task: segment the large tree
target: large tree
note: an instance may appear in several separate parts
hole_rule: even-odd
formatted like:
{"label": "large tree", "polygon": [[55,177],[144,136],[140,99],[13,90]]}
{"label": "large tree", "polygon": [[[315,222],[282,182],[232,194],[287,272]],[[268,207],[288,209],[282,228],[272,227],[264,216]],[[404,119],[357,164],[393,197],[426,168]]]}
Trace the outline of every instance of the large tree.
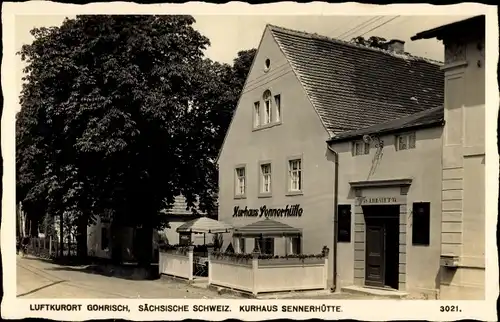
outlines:
{"label": "large tree", "polygon": [[86,254],[86,227],[97,216],[107,213],[112,214],[114,226],[143,227],[140,264],[149,264],[152,252],[152,229],[161,224],[159,210],[172,204],[176,195],[183,194],[191,208],[197,200],[201,211],[209,211],[214,207],[216,188],[216,168],[213,161],[217,153],[218,131],[214,131],[211,115],[217,115],[212,91],[205,91],[207,84],[216,74],[203,58],[203,51],[209,44],[209,40],[193,28],[194,19],[189,16],[102,16],[78,16],[74,19],[66,19],[61,27],[39,28],[32,30],[35,40],[20,51],[21,57],[27,64],[21,98],[21,109],[17,119],[17,161],[18,173],[17,196],[31,216],[38,217],[45,213],[62,218],[66,215],[79,224],[79,254]]}
{"label": "large tree", "polygon": [[218,152],[222,145],[226,133],[239,100],[248,73],[250,69],[256,53],[256,49],[245,50],[239,51],[231,66],[227,64],[222,64],[208,60],[205,61],[206,66],[203,70],[210,74],[203,79],[209,79],[211,80],[202,84],[205,95],[202,96],[203,101],[196,104],[207,104],[210,106],[204,110],[209,111],[207,121],[213,126],[212,130],[213,148]]}

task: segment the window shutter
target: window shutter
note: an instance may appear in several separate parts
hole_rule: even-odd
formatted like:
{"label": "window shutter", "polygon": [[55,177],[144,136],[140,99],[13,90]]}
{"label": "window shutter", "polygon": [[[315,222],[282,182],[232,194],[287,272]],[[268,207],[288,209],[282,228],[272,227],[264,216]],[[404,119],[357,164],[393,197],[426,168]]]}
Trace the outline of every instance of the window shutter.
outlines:
{"label": "window shutter", "polygon": [[351,223],[352,219],[351,210],[351,205],[338,205],[337,209],[338,213],[337,234],[337,240],[340,242],[344,242],[351,243]]}
{"label": "window shutter", "polygon": [[413,209],[412,216],[413,220],[412,231],[412,245],[430,245],[430,202],[417,202],[413,204]]}

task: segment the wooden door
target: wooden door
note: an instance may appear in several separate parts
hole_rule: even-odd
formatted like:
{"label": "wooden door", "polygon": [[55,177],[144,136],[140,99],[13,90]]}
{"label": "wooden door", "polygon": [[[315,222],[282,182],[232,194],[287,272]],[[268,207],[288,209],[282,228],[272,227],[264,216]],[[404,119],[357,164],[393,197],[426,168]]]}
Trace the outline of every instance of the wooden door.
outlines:
{"label": "wooden door", "polygon": [[372,286],[383,287],[385,284],[385,224],[374,221],[372,222],[367,222],[366,227],[366,236],[365,251],[366,255],[365,272],[365,285]]}

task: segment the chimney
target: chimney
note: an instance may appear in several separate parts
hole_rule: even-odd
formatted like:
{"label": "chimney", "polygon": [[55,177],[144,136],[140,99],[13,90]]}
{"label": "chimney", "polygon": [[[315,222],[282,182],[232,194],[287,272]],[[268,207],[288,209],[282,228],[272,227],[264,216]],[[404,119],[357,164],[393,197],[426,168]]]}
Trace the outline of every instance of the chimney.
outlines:
{"label": "chimney", "polygon": [[405,42],[401,40],[395,39],[391,39],[387,44],[387,46],[388,50],[399,54],[403,54],[405,52],[404,50],[404,46]]}

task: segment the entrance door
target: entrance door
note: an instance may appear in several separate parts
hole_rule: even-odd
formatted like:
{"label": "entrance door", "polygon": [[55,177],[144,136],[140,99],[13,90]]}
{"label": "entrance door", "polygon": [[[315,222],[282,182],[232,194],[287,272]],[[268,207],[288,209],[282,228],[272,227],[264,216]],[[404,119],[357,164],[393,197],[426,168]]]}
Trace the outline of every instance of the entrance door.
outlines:
{"label": "entrance door", "polygon": [[368,219],[366,222],[366,250],[365,248],[366,256],[366,268],[365,281],[366,285],[372,286],[383,287],[385,284],[385,226],[383,222],[375,219]]}

